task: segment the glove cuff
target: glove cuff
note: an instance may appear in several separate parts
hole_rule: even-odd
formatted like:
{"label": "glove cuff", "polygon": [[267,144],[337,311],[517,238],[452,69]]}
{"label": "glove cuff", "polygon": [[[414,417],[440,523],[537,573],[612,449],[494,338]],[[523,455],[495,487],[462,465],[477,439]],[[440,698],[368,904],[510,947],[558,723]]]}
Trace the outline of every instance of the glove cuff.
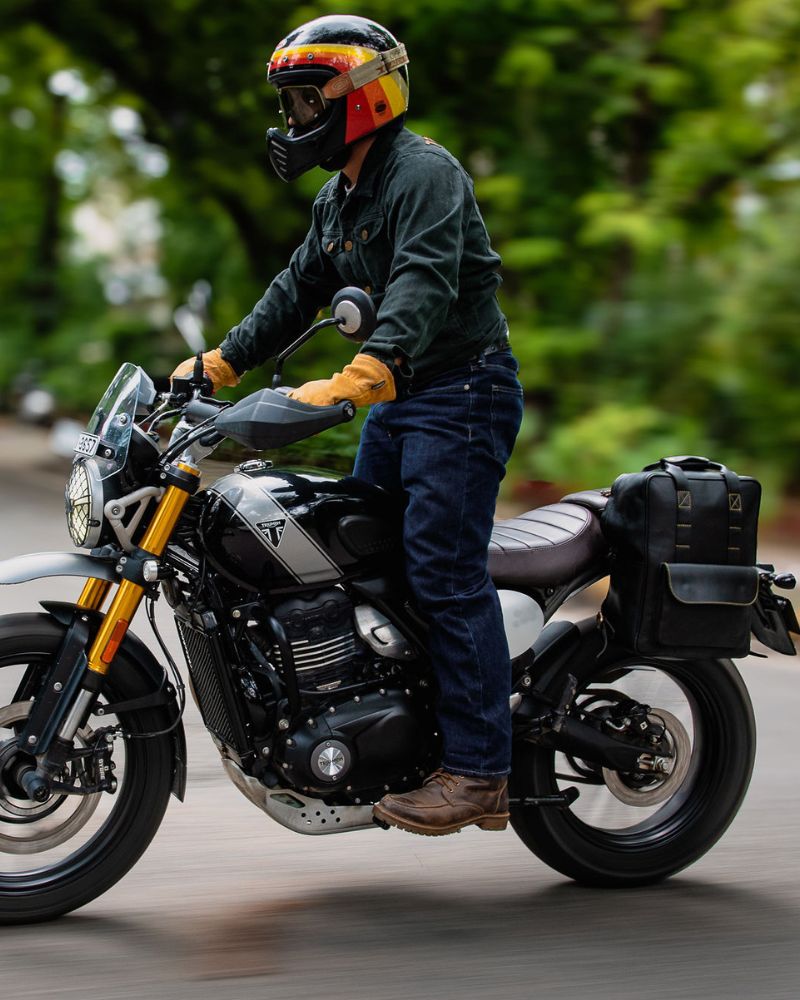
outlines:
{"label": "glove cuff", "polygon": [[343,370],[341,374],[355,387],[356,391],[350,398],[356,406],[368,405],[379,402],[391,401],[396,398],[396,388],[392,372],[383,362],[371,355],[361,352]]}
{"label": "glove cuff", "polygon": [[232,387],[238,385],[241,379],[233,367],[222,355],[220,347],[203,355],[204,370],[213,383],[215,391],[223,387]]}

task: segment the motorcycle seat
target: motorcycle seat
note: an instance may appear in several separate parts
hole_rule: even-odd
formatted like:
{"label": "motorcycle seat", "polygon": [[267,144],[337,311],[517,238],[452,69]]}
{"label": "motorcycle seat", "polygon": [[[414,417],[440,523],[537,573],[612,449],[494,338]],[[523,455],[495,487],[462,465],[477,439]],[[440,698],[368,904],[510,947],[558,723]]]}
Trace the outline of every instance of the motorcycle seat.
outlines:
{"label": "motorcycle seat", "polygon": [[554,586],[564,583],[577,576],[593,562],[604,556],[609,549],[602,534],[597,514],[588,507],[571,502],[560,502],[538,508],[516,517],[495,523],[490,541],[488,565],[490,575],[497,585]]}
{"label": "motorcycle seat", "polygon": [[561,498],[561,503],[573,503],[587,508],[598,514],[602,513],[606,506],[611,492],[607,487],[606,489],[592,489],[571,493]]}

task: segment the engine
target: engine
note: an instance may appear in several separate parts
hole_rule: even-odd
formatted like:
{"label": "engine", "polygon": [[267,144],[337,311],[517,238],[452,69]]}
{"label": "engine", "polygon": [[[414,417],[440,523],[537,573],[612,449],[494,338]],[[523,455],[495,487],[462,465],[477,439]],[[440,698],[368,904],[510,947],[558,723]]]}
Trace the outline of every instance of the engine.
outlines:
{"label": "engine", "polygon": [[[255,752],[258,777],[265,782],[347,799],[414,778],[428,761],[434,728],[426,679],[415,662],[418,654],[395,625],[366,601],[352,601],[342,582],[348,579],[379,580],[400,553],[402,513],[388,493],[351,477],[337,478],[275,470],[260,460],[253,460],[199,492],[184,514],[169,557],[178,576],[164,585],[175,611],[197,698],[205,723],[220,743],[242,759]],[[223,605],[207,614],[204,573],[214,582],[211,603]],[[297,692],[301,711],[286,711]]]}
{"label": "engine", "polygon": [[[282,627],[294,664],[304,708],[304,722],[280,734],[273,759],[282,781],[302,790],[326,793],[345,791],[353,797],[368,790],[400,785],[414,777],[431,750],[430,692],[424,681],[410,679],[396,661],[413,657],[413,651],[394,625],[368,605],[355,606],[340,588],[330,588],[313,594],[290,597],[274,607],[271,615]],[[286,663],[280,644],[273,643],[268,659],[285,681]]]}

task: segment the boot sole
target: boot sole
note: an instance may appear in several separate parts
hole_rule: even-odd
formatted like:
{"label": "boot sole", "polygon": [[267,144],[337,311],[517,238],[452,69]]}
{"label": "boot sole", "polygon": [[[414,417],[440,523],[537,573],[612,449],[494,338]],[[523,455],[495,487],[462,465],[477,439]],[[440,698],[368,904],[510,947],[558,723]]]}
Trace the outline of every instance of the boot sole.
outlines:
{"label": "boot sole", "polygon": [[506,829],[509,821],[509,813],[486,815],[460,823],[444,827],[435,827],[422,824],[414,824],[397,818],[377,805],[373,809],[373,814],[375,818],[384,823],[407,832],[423,836],[442,836],[459,832],[466,827],[474,825],[483,830],[492,831],[501,831]]}

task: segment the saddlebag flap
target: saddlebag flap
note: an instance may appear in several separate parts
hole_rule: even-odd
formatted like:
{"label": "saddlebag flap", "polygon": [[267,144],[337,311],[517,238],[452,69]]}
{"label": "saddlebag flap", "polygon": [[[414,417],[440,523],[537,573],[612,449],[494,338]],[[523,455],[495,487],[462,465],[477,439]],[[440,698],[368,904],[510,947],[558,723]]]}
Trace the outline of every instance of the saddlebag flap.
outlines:
{"label": "saddlebag flap", "polygon": [[742,657],[748,654],[754,606],[759,594],[759,574],[755,562],[760,486],[753,478],[737,476],[724,467],[701,457],[667,458],[640,473],[624,475],[616,481],[602,519],[603,529],[612,548],[610,589],[602,608],[605,619],[616,639],[637,653],[675,658],[714,656]]}
{"label": "saddlebag flap", "polygon": [[757,599],[759,584],[757,567],[679,564],[664,564],[662,600],[656,628],[659,640],[672,650],[680,650],[683,656],[686,649],[702,650],[715,649],[718,655],[741,656],[748,652],[751,623],[751,608]]}
{"label": "saddlebag flap", "polygon": [[719,605],[739,607],[752,605],[755,601],[758,593],[759,577],[757,567],[746,567],[680,564],[664,564],[667,588],[677,602],[692,605]]}

